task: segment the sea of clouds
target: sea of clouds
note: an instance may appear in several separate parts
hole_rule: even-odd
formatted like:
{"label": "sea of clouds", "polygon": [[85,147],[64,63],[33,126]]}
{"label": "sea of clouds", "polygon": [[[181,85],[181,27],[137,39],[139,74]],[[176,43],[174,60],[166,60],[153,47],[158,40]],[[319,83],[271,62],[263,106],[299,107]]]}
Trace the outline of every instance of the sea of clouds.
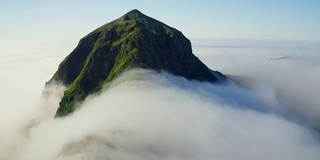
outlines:
{"label": "sea of clouds", "polygon": [[155,72],[150,70],[134,69],[123,74],[111,83],[105,86],[102,93],[90,96],[81,104],[81,108],[66,118],[53,118],[65,86],[55,85],[43,89],[45,82],[50,79],[60,63],[74,46],[66,46],[47,44],[36,42],[1,42],[0,49],[0,94],[3,98],[0,102],[0,160],[33,160],[37,159],[56,160],[76,160],[97,159],[124,160],[128,159],[183,160],[283,160],[316,160],[320,159],[319,129],[320,125],[320,67],[320,43],[316,42],[207,39],[193,39],[193,51],[209,68],[220,71],[230,77],[233,81],[226,84],[212,84],[204,82],[189,81],[181,77],[176,77],[165,72]]}

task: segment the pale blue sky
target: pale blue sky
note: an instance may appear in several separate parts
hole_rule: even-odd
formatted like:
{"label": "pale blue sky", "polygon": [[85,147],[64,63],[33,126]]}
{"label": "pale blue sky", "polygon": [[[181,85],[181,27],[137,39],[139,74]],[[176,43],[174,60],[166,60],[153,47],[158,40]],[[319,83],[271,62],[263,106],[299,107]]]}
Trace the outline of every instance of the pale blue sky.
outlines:
{"label": "pale blue sky", "polygon": [[311,40],[320,41],[320,0],[207,0],[189,1],[177,0],[173,1],[167,0],[158,1],[138,0],[134,1],[126,0],[117,1],[99,0],[84,1],[80,0],[63,0],[47,1],[33,0],[23,1],[1,0],[0,10],[1,10],[0,18],[1,22],[0,29],[0,40],[31,39],[79,39],[84,36],[89,32],[106,23],[121,16],[132,9],[136,8],[142,12],[180,30],[189,38],[228,38],[294,40]]}

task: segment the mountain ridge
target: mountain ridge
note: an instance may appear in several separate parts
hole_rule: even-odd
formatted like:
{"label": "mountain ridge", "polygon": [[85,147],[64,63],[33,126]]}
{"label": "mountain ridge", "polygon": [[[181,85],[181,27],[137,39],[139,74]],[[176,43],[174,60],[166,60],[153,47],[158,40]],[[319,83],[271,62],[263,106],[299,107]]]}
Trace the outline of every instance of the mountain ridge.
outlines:
{"label": "mountain ridge", "polygon": [[55,117],[61,117],[73,112],[77,108],[76,104],[82,101],[90,94],[100,91],[103,85],[113,80],[118,75],[131,68],[139,68],[152,69],[158,71],[164,70],[177,76],[181,76],[191,80],[195,80],[213,82],[217,82],[226,77],[219,72],[212,71],[195,56],[192,53],[191,43],[180,31],[152,18],[145,15],[138,10],[134,9],[121,17],[96,29],[80,40],[76,48],[62,61],[53,77],[46,83],[49,84],[55,81],[69,86],[65,92]]}

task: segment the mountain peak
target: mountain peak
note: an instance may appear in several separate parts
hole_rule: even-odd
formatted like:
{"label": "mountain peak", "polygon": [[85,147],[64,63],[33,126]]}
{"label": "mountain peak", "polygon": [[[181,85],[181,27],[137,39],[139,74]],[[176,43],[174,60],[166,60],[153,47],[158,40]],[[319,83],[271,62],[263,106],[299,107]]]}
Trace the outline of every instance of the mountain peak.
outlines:
{"label": "mountain peak", "polygon": [[142,16],[146,16],[137,9],[134,9],[130,11],[123,16],[135,16],[139,17]]}
{"label": "mountain peak", "polygon": [[226,77],[219,72],[212,71],[195,56],[192,52],[190,41],[179,31],[161,22],[143,14],[139,10],[134,9],[118,19],[100,27],[81,39],[78,45],[65,59],[59,66],[58,70],[50,80],[48,84],[53,81],[56,81],[70,87],[65,91],[58,110],[56,116],[64,116],[74,111],[78,106],[77,104],[85,99],[89,94],[97,92],[101,90],[103,85],[110,82],[120,74],[127,70],[134,68],[139,68],[150,69],[158,71],[166,71],[174,75],[185,77],[186,79],[193,80],[213,82],[218,82]]}
{"label": "mountain peak", "polygon": [[136,9],[134,9],[130,11],[124,15],[122,17],[124,21],[134,20],[139,21],[140,19],[140,21],[148,19],[149,17],[145,15],[138,10]]}

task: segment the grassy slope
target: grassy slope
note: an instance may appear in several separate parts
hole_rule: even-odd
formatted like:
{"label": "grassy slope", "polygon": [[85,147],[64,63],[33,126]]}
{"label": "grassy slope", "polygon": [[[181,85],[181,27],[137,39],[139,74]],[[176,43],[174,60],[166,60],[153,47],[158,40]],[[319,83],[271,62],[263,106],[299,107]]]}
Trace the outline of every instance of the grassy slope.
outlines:
{"label": "grassy slope", "polygon": [[207,67],[199,60],[192,53],[190,41],[183,36],[181,32],[149,17],[142,14],[138,10],[133,10],[122,17],[97,29],[89,34],[81,40],[75,49],[60,65],[58,70],[50,81],[58,81],[69,86],[65,92],[56,115],[57,117],[64,116],[74,111],[77,107],[77,103],[83,101],[87,95],[100,91],[103,85],[111,81],[119,74],[128,69],[135,67],[140,67],[158,70],[166,70],[176,75],[184,76],[189,79],[204,80],[214,82],[218,79],[212,75]]}

